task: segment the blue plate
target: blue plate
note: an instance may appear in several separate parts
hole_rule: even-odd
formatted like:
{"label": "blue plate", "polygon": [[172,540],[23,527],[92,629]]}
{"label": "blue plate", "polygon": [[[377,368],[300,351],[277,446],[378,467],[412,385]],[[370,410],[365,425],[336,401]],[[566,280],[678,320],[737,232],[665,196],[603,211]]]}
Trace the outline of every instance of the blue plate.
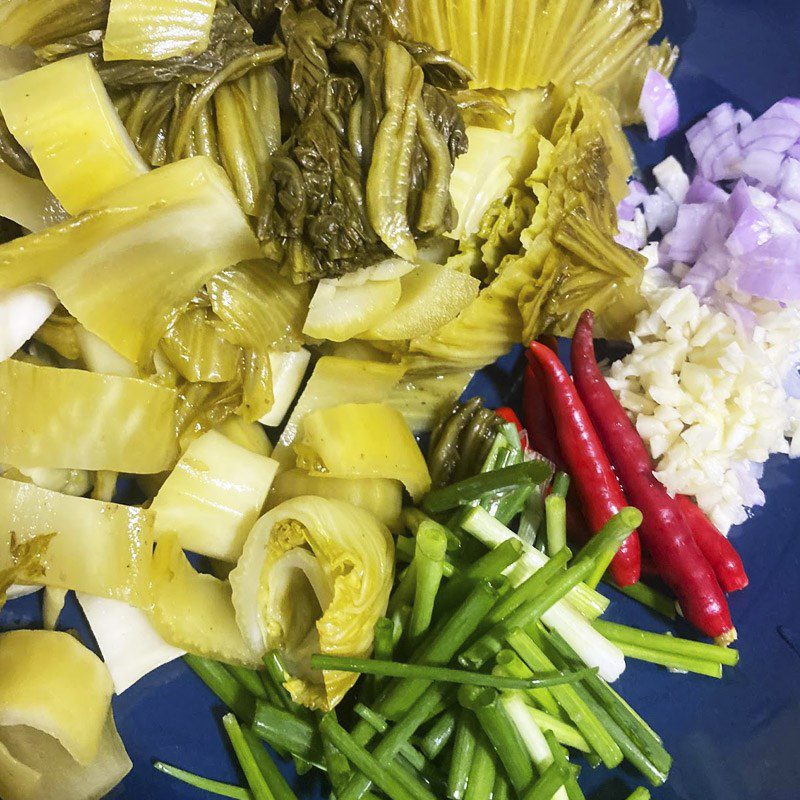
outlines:
{"label": "blue plate", "polygon": [[[652,794],[661,800],[793,800],[800,797],[800,538],[796,529],[800,464],[776,457],[768,464],[763,483],[769,503],[732,535],[745,560],[751,580],[750,588],[731,599],[732,614],[740,634],[741,663],[721,680],[675,675],[651,665],[631,662],[618,685],[622,693],[662,735],[675,760],[669,783]],[[717,103],[728,100],[758,113],[784,95],[800,93],[800,4],[792,0],[665,0],[665,31],[683,50],[674,80],[680,101],[683,128]],[[113,702],[117,723],[135,768],[109,796],[115,800],[196,800],[207,795],[156,773],[150,764],[157,758],[220,780],[239,781],[220,731],[220,708],[199,680],[179,661],[156,671]],[[520,389],[514,382],[519,354],[514,353],[477,375],[468,393],[485,395],[491,403],[518,403]],[[583,769],[582,782],[588,796],[606,800],[623,798],[638,781],[634,772]],[[9,604],[0,617],[1,629],[40,625],[39,600],[27,598]],[[643,166],[653,165],[667,153],[684,154],[681,136],[653,144],[633,133],[634,145]],[[665,626],[641,608],[615,595],[609,617],[658,631]],[[301,800],[321,800],[323,793],[319,779],[297,779],[290,767],[282,764]],[[78,610],[71,604],[62,617],[61,626],[78,628],[86,644],[95,644]]]}

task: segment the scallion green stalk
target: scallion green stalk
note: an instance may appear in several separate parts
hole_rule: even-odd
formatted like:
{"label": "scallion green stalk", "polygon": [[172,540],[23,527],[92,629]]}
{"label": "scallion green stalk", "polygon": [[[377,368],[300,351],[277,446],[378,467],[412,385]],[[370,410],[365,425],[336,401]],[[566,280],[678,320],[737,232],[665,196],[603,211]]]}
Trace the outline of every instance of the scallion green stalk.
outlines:
{"label": "scallion green stalk", "polygon": [[[355,713],[369,724],[379,733],[386,733],[389,728],[389,724],[382,716],[362,703],[357,703],[354,708]],[[400,747],[399,754],[405,758],[414,769],[421,771],[426,765],[426,758],[408,742],[403,742]]]}
{"label": "scallion green stalk", "polygon": [[530,482],[541,483],[549,477],[550,469],[544,461],[528,461],[477,475],[429,492],[422,502],[423,508],[429,513],[439,513],[475,501],[488,492],[515,488],[521,484]]}
{"label": "scallion green stalk", "polygon": [[466,791],[464,795],[464,800],[492,800],[492,792],[494,788],[497,770],[495,764],[495,756],[485,734],[478,733],[473,758],[470,767]]}
{"label": "scallion green stalk", "polygon": [[476,744],[476,723],[472,714],[463,708],[458,717],[452,754],[450,764],[447,785],[447,796],[453,800],[464,800],[469,780],[470,767],[473,762]]}
{"label": "scallion green stalk", "polygon": [[682,672],[690,672],[718,679],[722,678],[722,667],[720,663],[678,654],[673,654],[647,647],[617,641],[615,643],[626,657],[633,658],[666,667],[666,668]]}
{"label": "scallion green stalk", "polygon": [[432,619],[434,605],[443,575],[442,569],[447,546],[447,541],[443,527],[431,521],[425,520],[417,527],[414,563],[416,567],[416,577],[411,617],[409,625],[409,635],[412,642],[416,642],[428,629]]}
{"label": "scallion green stalk", "polygon": [[429,760],[435,760],[452,738],[456,727],[456,716],[453,710],[447,709],[438,716],[425,734],[420,742],[420,748]]}
{"label": "scallion green stalk", "polygon": [[552,557],[566,546],[566,503],[565,498],[552,492],[545,500],[545,511],[547,546],[547,554]]}
{"label": "scallion green stalk", "polygon": [[608,639],[621,643],[640,646],[650,650],[663,652],[675,656],[685,656],[696,659],[703,660],[728,666],[735,666],[739,660],[739,652],[732,648],[685,639],[678,637],[638,629],[616,623],[598,620],[593,625]]}
{"label": "scallion green stalk", "polygon": [[252,796],[248,790],[242,787],[202,777],[157,760],[153,766],[159,771],[184,783],[207,792],[234,800],[253,800]]}
{"label": "scallion green stalk", "polygon": [[183,658],[187,664],[225,705],[241,719],[247,722],[253,719],[255,704],[253,696],[248,692],[244,688],[221,663],[187,653]]}
{"label": "scallion green stalk", "polygon": [[289,786],[273,760],[267,752],[262,744],[251,730],[243,727],[242,734],[259,769],[271,793],[274,800],[298,800],[296,795]]}
{"label": "scallion green stalk", "polygon": [[244,774],[254,800],[275,800],[273,795],[262,773],[244,736],[238,721],[232,713],[228,713],[223,716],[223,724],[239,764]]}
{"label": "scallion green stalk", "polygon": [[610,577],[605,576],[603,581],[618,591],[659,614],[673,621],[677,618],[676,604],[674,600],[649,586],[640,582],[624,587],[618,586]]}

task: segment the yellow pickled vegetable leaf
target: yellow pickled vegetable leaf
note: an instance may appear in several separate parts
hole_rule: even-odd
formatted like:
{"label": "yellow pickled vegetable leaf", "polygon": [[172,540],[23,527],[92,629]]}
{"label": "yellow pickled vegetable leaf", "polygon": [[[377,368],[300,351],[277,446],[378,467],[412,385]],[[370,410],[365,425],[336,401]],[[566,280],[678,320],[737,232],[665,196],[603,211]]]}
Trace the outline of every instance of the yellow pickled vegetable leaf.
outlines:
{"label": "yellow pickled vegetable leaf", "polygon": [[[0,478],[0,571],[20,566],[17,578],[20,582],[64,588],[124,601],[137,606],[148,605],[152,543],[152,514],[147,510],[58,493],[26,483]],[[45,556],[29,565],[19,562],[18,547],[50,534],[54,534],[48,543]]]}
{"label": "yellow pickled vegetable leaf", "polygon": [[0,44],[12,47],[25,44],[35,48],[58,39],[83,33],[88,30],[104,28],[107,17],[108,0],[20,0],[7,0],[0,7]]}
{"label": "yellow pickled vegetable leaf", "polygon": [[42,181],[22,175],[0,161],[0,216],[12,220],[28,230],[37,231],[60,220],[65,216],[62,208]]}
{"label": "yellow pickled vegetable leaf", "polygon": [[295,446],[298,467],[314,474],[343,478],[383,478],[400,480],[415,500],[420,499],[430,488],[431,481],[427,466],[418,445],[400,412],[384,403],[358,404],[352,403],[317,410],[305,416],[302,423],[300,437]]}
{"label": "yellow pickled vegetable leaf", "polygon": [[259,420],[263,425],[272,426],[277,426],[281,424],[302,383],[311,356],[310,351],[304,348],[298,350],[285,352],[279,351],[270,351],[269,356],[272,381],[273,404],[269,411]]}
{"label": "yellow pickled vegetable leaf", "polygon": [[191,653],[228,663],[254,667],[259,665],[259,657],[243,638],[237,624],[231,599],[231,588],[229,584],[210,575],[197,573],[184,555],[176,536],[164,535],[158,543],[153,556],[153,603],[150,611],[152,623],[162,638],[171,645]]}
{"label": "yellow pickled vegetable leaf", "polygon": [[148,171],[117,114],[100,77],[87,54],[58,61],[0,82],[0,108],[9,130],[35,161],[46,184],[70,214],[77,214],[93,206],[99,198]]}
{"label": "yellow pickled vegetable leaf", "polygon": [[469,383],[474,373],[469,371],[427,375],[419,375],[408,372],[388,397],[387,402],[402,414],[407,424],[414,434],[426,433],[432,429],[442,412],[459,398]]}
{"label": "yellow pickled vegetable leaf", "polygon": [[357,336],[388,316],[398,303],[401,295],[401,282],[397,279],[385,281],[369,281],[361,285],[347,286],[340,286],[336,280],[325,280],[319,281],[309,307],[303,330],[306,335],[315,338],[340,342]]}
{"label": "yellow pickled vegetable leaf", "polygon": [[148,381],[101,374],[78,370],[39,366],[15,360],[0,362],[0,461],[19,467],[36,467],[101,470],[135,473],[155,473],[170,467],[177,456],[175,425],[176,391]]}
{"label": "yellow pickled vegetable leaf", "polygon": [[208,47],[212,19],[216,4],[215,0],[111,0],[106,31],[103,41],[103,57],[105,61],[131,60],[157,61],[172,57],[201,53]]}
{"label": "yellow pickled vegetable leaf", "polygon": [[132,766],[116,730],[110,704],[113,687],[109,673],[102,661],[70,634],[52,631],[19,630],[0,634],[0,789],[5,800],[97,800],[119,783]]}
{"label": "yellow pickled vegetable leaf", "polygon": [[236,444],[256,454],[263,456],[270,456],[272,451],[272,445],[261,424],[255,422],[251,423],[245,422],[240,416],[231,416],[215,429],[216,431],[229,439]]}
{"label": "yellow pickled vegetable leaf", "polygon": [[[619,102],[627,124],[638,119],[635,102],[630,102],[631,95],[639,96],[646,69],[641,69],[644,60],[670,74],[678,52],[668,44],[649,47],[649,41],[662,25],[661,0],[609,4],[584,0],[491,0],[486,4],[471,0],[407,0],[405,21],[411,38],[427,42],[437,49],[445,51],[472,71],[474,76],[473,87],[500,89],[534,88],[554,83],[562,86],[585,85]],[[663,49],[671,55],[665,59]]]}
{"label": "yellow pickled vegetable leaf", "polygon": [[9,553],[10,566],[0,568],[0,608],[5,604],[7,591],[21,576],[44,575],[44,560],[49,542],[55,534],[48,534],[35,537],[20,544],[16,541],[16,537],[10,542]]}
{"label": "yellow pickled vegetable leaf", "polygon": [[384,402],[405,371],[402,366],[326,355],[319,360],[279,439],[272,456],[280,463],[282,469],[290,468],[295,462],[292,446],[298,434],[298,429],[304,417],[311,411],[344,403],[377,403]]}
{"label": "yellow pickled vegetable leaf", "polygon": [[184,549],[227,561],[237,561],[246,536],[261,512],[278,466],[277,462],[244,448],[217,431],[209,431],[192,442],[159,491],[150,508],[155,515],[155,536],[160,539],[164,533],[176,534]]}
{"label": "yellow pickled vegetable leaf", "polygon": [[397,480],[383,478],[338,478],[310,474],[300,469],[293,469],[280,473],[274,481],[268,503],[273,507],[295,497],[310,495],[331,499],[341,500],[370,512],[381,522],[392,530],[399,530],[401,522],[403,488],[401,483]]}
{"label": "yellow pickled vegetable leaf", "polygon": [[378,323],[361,334],[362,338],[368,339],[389,340],[411,339],[431,333],[457,316],[478,294],[480,282],[470,275],[437,264],[423,263],[400,279],[401,293],[399,301],[395,307],[380,319]]}
{"label": "yellow pickled vegetable leaf", "polygon": [[339,655],[367,656],[372,648],[374,623],[385,613],[393,578],[394,548],[390,532],[368,512],[342,501],[303,495],[287,501],[267,512],[252,529],[240,560],[230,576],[237,619],[244,637],[258,654],[276,648],[282,651],[291,677],[286,685],[295,700],[308,706],[326,710],[334,707],[358,678],[355,674],[327,671],[321,675],[310,669],[310,655],[316,652]]}
{"label": "yellow pickled vegetable leaf", "polygon": [[205,157],[194,157],[156,169],[104,197],[91,212],[0,246],[0,290],[34,282],[50,286],[70,313],[88,330],[130,360],[148,367],[157,342],[179,311],[216,272],[231,264],[258,254],[258,245],[220,167]]}
{"label": "yellow pickled vegetable leaf", "polygon": [[240,348],[229,341],[222,335],[218,321],[212,318],[210,309],[199,306],[190,306],[173,323],[161,341],[161,349],[170,362],[185,379],[192,382],[222,382],[232,380],[236,377],[239,370],[242,353]]}

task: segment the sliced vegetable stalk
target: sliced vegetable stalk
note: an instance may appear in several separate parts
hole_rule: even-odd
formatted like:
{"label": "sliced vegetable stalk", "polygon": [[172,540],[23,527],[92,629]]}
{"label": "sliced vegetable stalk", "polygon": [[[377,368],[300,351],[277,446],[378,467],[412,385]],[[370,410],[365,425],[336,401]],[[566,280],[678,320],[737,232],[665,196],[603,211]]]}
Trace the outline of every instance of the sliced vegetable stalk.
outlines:
{"label": "sliced vegetable stalk", "polygon": [[166,3],[160,0],[112,0],[109,9],[108,21],[103,39],[103,57],[105,61],[130,60],[157,61],[172,57],[201,53],[208,47],[213,14],[216,5],[214,0],[172,0]]}
{"label": "sliced vegetable stalk", "polygon": [[66,495],[0,477],[0,570],[15,565],[14,547],[32,540],[47,531],[55,534],[47,545],[47,556],[41,565],[32,564],[17,577],[22,582],[58,587],[123,601],[144,608],[149,602],[150,565],[153,539],[151,513],[143,509]]}
{"label": "sliced vegetable stalk", "polygon": [[156,536],[171,532],[177,536],[183,548],[226,561],[235,562],[239,557],[247,535],[261,512],[278,466],[274,460],[247,450],[216,431],[209,431],[191,443],[159,491],[151,506],[155,519]]}
{"label": "sliced vegetable stalk", "polygon": [[273,351],[269,353],[272,382],[273,405],[270,409],[259,421],[264,425],[273,427],[281,424],[301,385],[310,360],[310,351],[304,348],[298,350],[286,352]]}
{"label": "sliced vegetable stalk", "polygon": [[148,168],[137,152],[115,110],[98,73],[87,55],[79,55],[52,63],[0,83],[0,110],[11,132],[32,157],[41,171],[43,180],[69,213],[76,214],[92,207],[99,198],[147,172]]}
{"label": "sliced vegetable stalk", "polygon": [[62,219],[65,212],[41,179],[29,177],[18,172],[4,162],[0,162],[0,216],[13,221],[30,231],[38,231]]}
{"label": "sliced vegetable stalk", "polygon": [[149,381],[92,373],[87,371],[40,366],[9,359],[0,365],[0,461],[20,467],[36,467],[102,470],[143,474],[160,472],[171,466],[177,454],[175,423],[176,391]]}
{"label": "sliced vegetable stalk", "polygon": [[259,657],[242,636],[236,622],[229,584],[210,575],[198,573],[189,562],[174,535],[166,534],[161,536],[153,554],[152,577],[152,606],[149,610],[151,621],[157,632],[168,644],[191,653],[216,659],[223,662],[253,667],[259,665]]}
{"label": "sliced vegetable stalk", "polygon": [[292,446],[300,431],[301,422],[307,414],[318,409],[331,407],[344,403],[379,403],[384,401],[403,375],[404,369],[398,365],[379,363],[327,355],[319,360],[301,396],[285,426],[272,456],[285,468],[293,466],[295,462]]}
{"label": "sliced vegetable stalk", "polygon": [[45,322],[58,304],[58,300],[53,292],[45,286],[35,285],[28,285],[4,291],[0,289],[0,361],[5,361],[20,349],[36,332]]}
{"label": "sliced vegetable stalk", "polygon": [[149,368],[154,348],[176,313],[223,266],[259,255],[257,244],[222,169],[204,157],[194,157],[157,169],[104,196],[91,211],[42,231],[0,246],[0,290],[36,283],[49,286],[68,310],[82,325],[131,361]]}

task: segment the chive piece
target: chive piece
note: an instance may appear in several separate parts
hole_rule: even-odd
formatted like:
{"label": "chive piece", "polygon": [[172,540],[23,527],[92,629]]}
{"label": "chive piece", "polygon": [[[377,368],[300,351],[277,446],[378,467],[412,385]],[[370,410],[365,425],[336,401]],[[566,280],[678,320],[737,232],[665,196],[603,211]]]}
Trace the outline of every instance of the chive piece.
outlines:
{"label": "chive piece", "polygon": [[[669,771],[672,761],[671,757],[664,747],[660,738],[652,729],[607,682],[597,675],[588,675],[585,680],[586,685],[607,712],[622,729],[634,740],[645,755],[664,774]],[[574,665],[582,662],[570,645],[557,633],[551,632],[549,639],[552,645],[562,657]]]}
{"label": "chive piece", "polygon": [[552,579],[537,595],[524,603],[495,625],[459,656],[459,661],[463,666],[478,669],[501,650],[508,632],[516,628],[525,628],[539,620],[544,613],[579,584],[595,569],[596,563],[588,559],[583,559]]}
{"label": "chive piece", "polygon": [[273,795],[245,739],[238,721],[232,713],[228,713],[223,716],[223,724],[239,764],[244,774],[253,796],[254,800],[275,800]]}
{"label": "chive piece", "polygon": [[597,671],[590,668],[565,675],[556,671],[550,674],[536,675],[524,679],[472,672],[465,670],[417,664],[354,658],[321,654],[315,654],[310,657],[312,669],[350,672],[405,679],[420,679],[432,682],[444,682],[499,689],[531,689],[575,682],[581,680],[586,672]]}
{"label": "chive piece", "polygon": [[252,800],[252,796],[248,790],[242,787],[202,777],[157,760],[153,765],[155,769],[186,784],[222,797],[232,798],[234,800]]}
{"label": "chive piece", "polygon": [[[630,733],[617,723],[603,706],[585,685],[576,684],[572,688],[600,722],[616,743],[629,763],[637,769],[655,786],[663,784],[667,777],[668,769],[665,770],[656,765]],[[558,656],[553,656],[559,660],[564,661]]]}
{"label": "chive piece", "polygon": [[679,655],[735,667],[739,660],[739,653],[736,649],[686,639],[665,634],[660,634],[634,628],[616,623],[597,620],[594,624],[597,630],[610,639],[617,642],[645,647],[651,650],[664,652],[675,656]]}
{"label": "chive piece", "polygon": [[[373,640],[373,657],[377,660],[392,660],[395,646],[394,633],[394,623],[386,617],[380,617],[375,624]],[[370,701],[375,698],[384,681],[380,676],[371,675],[366,678],[362,695]]]}
{"label": "chive piece", "polygon": [[495,781],[492,793],[492,800],[510,800],[511,795],[508,781],[504,775],[499,771],[495,776]]}
{"label": "chive piece", "polygon": [[331,715],[327,714],[322,717],[320,724],[320,730],[323,736],[328,738],[337,749],[341,751],[351,764],[373,782],[376,786],[393,800],[436,800],[435,796],[426,789],[422,784],[418,785],[416,794],[409,792],[401,782],[383,766],[381,762],[372,754],[354,740],[351,735],[344,730]]}
{"label": "chive piece", "polygon": [[418,641],[420,636],[428,630],[431,622],[435,600],[442,580],[442,567],[448,542],[441,526],[431,521],[423,521],[417,529],[414,562],[416,566],[416,577],[411,618],[409,625],[409,634],[411,641]]}
{"label": "chive piece", "polygon": [[440,591],[436,598],[437,608],[450,608],[462,600],[469,593],[476,580],[494,580],[501,576],[503,572],[519,560],[523,552],[523,543],[516,539],[509,539],[480,557],[465,569],[461,570],[457,578],[449,582]]}
{"label": "chive piece", "polygon": [[415,594],[415,590],[417,571],[417,564],[415,558],[402,573],[389,601],[387,613],[394,614],[397,610],[406,605],[411,606]]}
{"label": "chive piece", "polygon": [[560,719],[532,706],[528,706],[528,712],[533,720],[544,733],[551,732],[559,743],[585,753],[591,749],[585,739],[576,728]]}
{"label": "chive piece", "polygon": [[507,524],[519,514],[522,512],[531,496],[536,490],[539,484],[528,483],[504,495],[496,504],[494,511],[494,515],[502,524]]}
{"label": "chive piece", "polygon": [[293,792],[273,760],[262,744],[251,730],[243,727],[242,733],[255,761],[275,800],[298,800],[297,795]]}
{"label": "chive piece", "polygon": [[552,556],[566,546],[566,503],[565,498],[552,492],[545,500],[545,508],[547,551],[548,555]]}
{"label": "chive piece", "polygon": [[414,539],[409,536],[398,536],[395,541],[395,550],[397,559],[409,563],[413,559],[414,551]]}
{"label": "chive piece", "polygon": [[591,576],[585,583],[593,589],[597,586],[620,547],[627,538],[642,523],[642,515],[639,510],[631,506],[626,506],[621,509],[606,522],[597,534],[593,535],[575,556],[574,563],[579,563],[585,559],[595,562],[595,569]]}
{"label": "chive piece", "polygon": [[554,794],[572,778],[574,779],[576,768],[571,766],[565,767],[554,760],[551,765],[545,769],[539,778],[527,792],[522,796],[522,800],[552,800]]}
{"label": "chive piece", "polygon": [[[567,685],[558,687],[553,686],[550,690],[557,701],[605,765],[609,768],[615,768],[622,760],[622,751],[581,697],[576,692],[574,686]],[[524,631],[517,629],[509,633],[507,640],[521,658],[531,670],[547,670],[554,669],[554,665],[537,644]]]}
{"label": "chive piece", "polygon": [[463,800],[468,786],[470,767],[473,761],[476,743],[475,719],[463,708],[458,718],[452,755],[450,763],[447,786],[447,796],[455,800]]}
{"label": "chive piece", "polygon": [[[564,769],[564,771],[569,771],[569,762],[566,754],[554,735],[551,731],[544,731],[544,736],[553,757],[553,761]],[[564,785],[568,800],[586,800],[584,795],[578,784],[576,774],[574,772],[566,781]]]}
{"label": "chive piece", "polygon": [[570,478],[567,473],[560,471],[555,474],[552,484],[551,495],[555,495],[564,498],[567,496],[570,484]]}
{"label": "chive piece", "polygon": [[471,477],[442,488],[436,489],[428,493],[421,504],[428,513],[442,512],[477,500],[487,492],[514,488],[523,483],[531,482],[540,483],[550,476],[550,468],[545,462],[536,460],[513,465]]}
{"label": "chive piece", "polygon": [[[342,788],[348,781],[353,773],[350,768],[350,764],[345,757],[326,737],[322,737],[322,748],[324,765],[327,773],[328,779],[335,793],[339,793]],[[333,710],[329,712],[336,720],[336,712]]]}
{"label": "chive piece", "polygon": [[448,709],[443,712],[436,718],[431,726],[424,736],[419,744],[422,751],[428,759],[432,760],[436,759],[452,738],[456,727],[456,715],[452,710]]}
{"label": "chive piece", "polygon": [[243,667],[235,665],[225,665],[228,670],[233,676],[242,686],[245,690],[258,699],[267,700],[267,693],[260,676],[256,671]]}
{"label": "chive piece", "polygon": [[520,793],[530,785],[533,780],[533,768],[530,756],[517,728],[500,702],[497,691],[464,686],[459,690],[458,697],[460,703],[474,712],[480,725],[499,758],[514,789]]}
{"label": "chive piece", "polygon": [[494,758],[491,746],[487,740],[486,735],[478,733],[473,758],[470,766],[466,791],[464,795],[464,800],[491,800],[496,776],[496,770]]}
{"label": "chive piece", "polygon": [[321,763],[320,743],[315,728],[309,723],[282,709],[277,708],[260,700],[256,705],[256,709],[252,724],[253,732],[261,739],[274,747],[288,751],[291,755],[299,757],[315,764]]}
{"label": "chive piece", "polygon": [[[357,703],[354,708],[355,713],[362,719],[368,723],[379,733],[385,733],[389,728],[387,721],[379,714],[362,703]],[[425,757],[408,742],[404,742],[401,746],[399,752],[409,763],[413,768],[419,771],[425,768],[426,761]]]}
{"label": "chive piece", "polygon": [[427,524],[428,528],[433,527],[440,533],[445,536],[447,543],[447,552],[455,552],[460,550],[462,544],[460,539],[450,528],[435,521],[420,510],[413,507],[409,507],[403,510],[402,516],[404,523],[413,535],[417,536],[420,528],[423,524]]}
{"label": "chive piece", "polygon": [[[398,754],[403,743],[408,741],[415,732],[440,705],[445,697],[444,690],[439,686],[433,686],[423,693],[412,705],[408,711],[386,734],[373,748],[373,755],[382,763],[390,763]],[[341,790],[337,792],[338,800],[359,800],[365,796],[371,785],[371,780],[359,772],[352,776]],[[357,726],[352,735],[359,744],[364,743],[357,740]],[[365,724],[366,729],[371,736],[373,729]],[[361,738],[368,742],[370,737],[362,734]]]}
{"label": "chive piece", "polygon": [[[433,665],[448,664],[466,641],[475,631],[489,609],[496,602],[497,592],[486,582],[480,582],[456,611],[441,627],[432,631],[425,639],[416,652],[412,660]],[[431,684],[430,679],[403,679],[389,684],[376,705],[376,709],[388,719],[393,719],[407,711],[419,698]]]}
{"label": "chive piece", "polygon": [[614,642],[626,657],[633,658],[662,666],[671,669],[683,672],[690,672],[718,679],[722,678],[722,665],[719,663],[687,656],[670,654],[659,650],[623,642]]}
{"label": "chive piece", "polygon": [[645,584],[640,582],[623,587],[615,583],[609,576],[605,576],[603,580],[610,586],[644,606],[671,620],[676,620],[677,614],[675,600]]}
{"label": "chive piece", "polygon": [[643,787],[637,787],[627,798],[626,800],[650,800],[651,796],[650,792],[647,788]]}
{"label": "chive piece", "polygon": [[[504,649],[499,652],[495,659],[496,663],[493,672],[504,674],[519,678],[530,678],[533,674],[514,651],[509,649]],[[543,709],[552,715],[557,717],[560,713],[558,704],[548,688],[538,688],[526,691],[527,696]]]}
{"label": "chive piece", "polygon": [[183,658],[187,664],[225,705],[242,720],[249,722],[253,717],[255,706],[255,699],[242,686],[221,663],[187,653]]}

